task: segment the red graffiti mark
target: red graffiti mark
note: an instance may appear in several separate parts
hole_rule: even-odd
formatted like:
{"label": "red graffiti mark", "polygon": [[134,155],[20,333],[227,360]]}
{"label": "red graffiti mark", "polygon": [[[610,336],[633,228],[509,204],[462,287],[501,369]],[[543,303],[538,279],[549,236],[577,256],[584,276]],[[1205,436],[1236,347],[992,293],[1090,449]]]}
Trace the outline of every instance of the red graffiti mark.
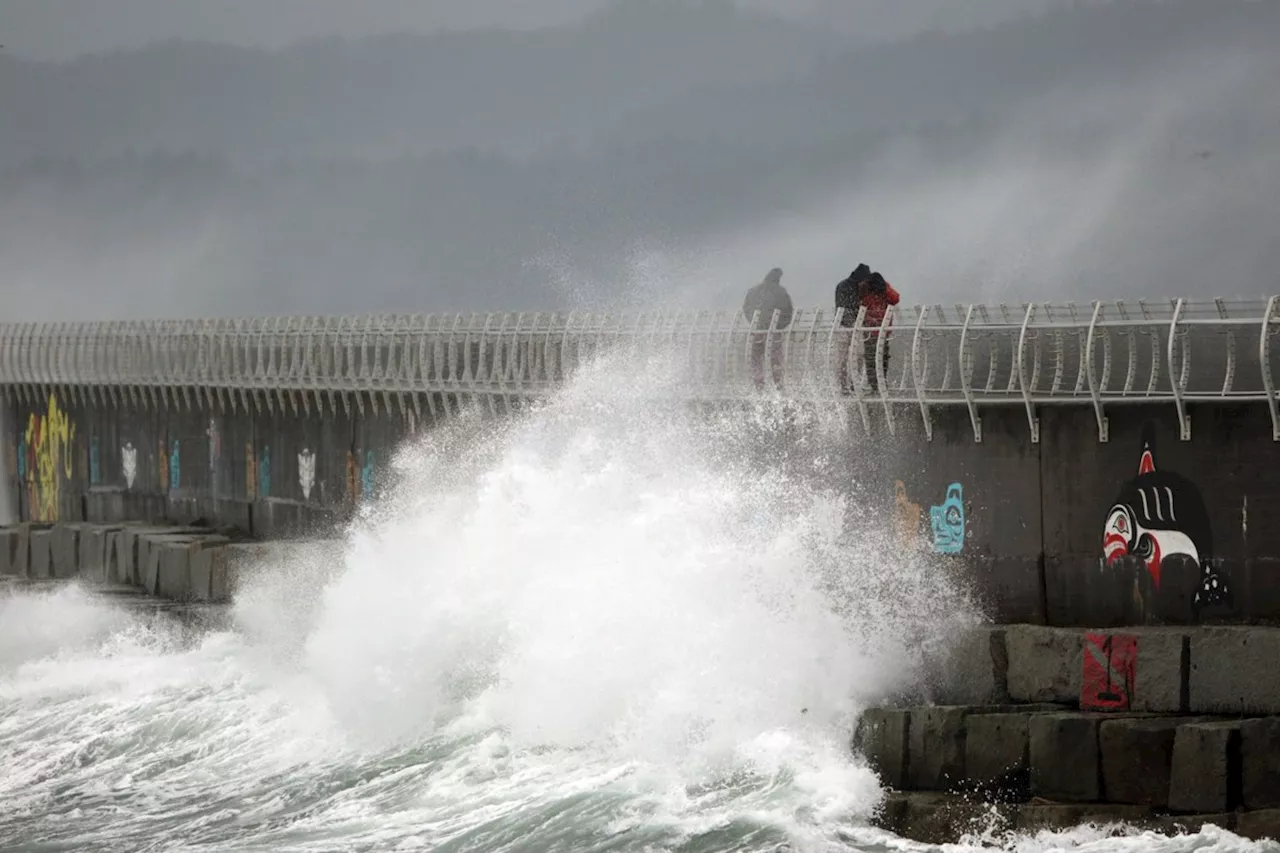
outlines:
{"label": "red graffiti mark", "polygon": [[1082,680],[1079,701],[1082,710],[1112,711],[1129,710],[1135,681],[1137,654],[1137,637],[1133,635],[1091,634],[1084,635]]}
{"label": "red graffiti mark", "polygon": [[1155,466],[1152,452],[1149,445],[1144,447],[1140,462],[1139,471],[1139,475],[1141,475],[1155,472]]}

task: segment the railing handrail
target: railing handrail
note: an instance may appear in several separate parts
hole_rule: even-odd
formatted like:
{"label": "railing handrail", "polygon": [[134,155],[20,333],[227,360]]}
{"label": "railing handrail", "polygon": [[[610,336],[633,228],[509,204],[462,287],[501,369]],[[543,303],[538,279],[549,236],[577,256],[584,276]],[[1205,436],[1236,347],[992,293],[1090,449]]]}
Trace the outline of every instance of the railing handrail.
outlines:
{"label": "railing handrail", "polygon": [[[1189,439],[1188,405],[1209,400],[1266,403],[1280,441],[1280,403],[1274,382],[1280,304],[1276,298],[1116,300],[1089,303],[943,304],[896,306],[885,316],[890,333],[864,323],[864,311],[849,326],[839,310],[799,308],[784,329],[776,315],[747,319],[738,311],[511,312],[303,317],[259,317],[0,324],[0,391],[29,396],[59,388],[83,397],[144,405],[255,405],[355,407],[435,406],[435,397],[505,400],[544,395],[597,353],[616,350],[634,356],[662,353],[682,361],[689,377],[667,393],[708,400],[741,399],[763,392],[811,402],[844,401],[857,408],[865,425],[871,408],[882,408],[892,430],[895,409],[906,403],[918,409],[928,435],[934,406],[965,406],[980,442],[982,407],[1016,405],[1025,408],[1032,439],[1038,441],[1039,408],[1069,403],[1093,406],[1101,440],[1106,440],[1106,407],[1167,401]],[[843,368],[853,384],[843,393],[836,379]],[[1239,335],[1259,346],[1236,347]]]}

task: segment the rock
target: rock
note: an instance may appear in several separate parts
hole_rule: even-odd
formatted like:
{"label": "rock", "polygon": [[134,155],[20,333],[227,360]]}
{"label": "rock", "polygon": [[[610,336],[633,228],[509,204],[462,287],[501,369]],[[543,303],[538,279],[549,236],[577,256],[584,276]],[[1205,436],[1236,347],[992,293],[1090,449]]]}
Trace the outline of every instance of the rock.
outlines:
{"label": "rock", "polygon": [[1231,626],[1198,628],[1191,633],[1190,652],[1189,709],[1195,713],[1244,714],[1267,714],[1280,713],[1280,667],[1274,664],[1280,657],[1280,628]]}
{"label": "rock", "polygon": [[1007,679],[1009,696],[1015,702],[1051,702],[1076,704],[1079,699],[1082,671],[1082,632],[1078,630],[1028,625],[1013,625],[1006,628],[1005,641],[1007,652]]}
{"label": "rock", "polygon": [[1173,812],[1212,813],[1234,811],[1241,803],[1241,789],[1242,783],[1240,721],[1187,722],[1177,728],[1172,756],[1169,807]]}
{"label": "rock", "polygon": [[907,709],[885,708],[870,708],[862,714],[855,731],[854,744],[855,751],[862,755],[880,778],[882,785],[901,790],[905,787],[907,779],[908,734],[910,722],[910,713]]}
{"label": "rock", "polygon": [[1031,716],[1028,722],[1030,785],[1032,794],[1051,800],[1074,802],[1092,802],[1100,799],[1101,789],[1098,730],[1101,719],[1100,715],[1083,713],[1049,713]]}
{"label": "rock", "polygon": [[1242,791],[1242,801],[1245,808],[1251,810],[1271,809],[1280,807],[1280,717],[1243,720],[1240,724],[1240,736]]}

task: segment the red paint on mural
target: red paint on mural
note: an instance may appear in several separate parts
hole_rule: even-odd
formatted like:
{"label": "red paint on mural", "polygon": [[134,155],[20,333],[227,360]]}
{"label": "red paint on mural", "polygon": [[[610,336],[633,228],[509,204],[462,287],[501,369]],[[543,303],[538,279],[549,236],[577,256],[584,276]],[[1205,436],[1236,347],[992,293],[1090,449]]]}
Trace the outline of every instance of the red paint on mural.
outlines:
{"label": "red paint on mural", "polygon": [[1114,711],[1129,710],[1135,680],[1137,656],[1137,637],[1133,635],[1089,633],[1084,636],[1082,680],[1080,698],[1081,710]]}

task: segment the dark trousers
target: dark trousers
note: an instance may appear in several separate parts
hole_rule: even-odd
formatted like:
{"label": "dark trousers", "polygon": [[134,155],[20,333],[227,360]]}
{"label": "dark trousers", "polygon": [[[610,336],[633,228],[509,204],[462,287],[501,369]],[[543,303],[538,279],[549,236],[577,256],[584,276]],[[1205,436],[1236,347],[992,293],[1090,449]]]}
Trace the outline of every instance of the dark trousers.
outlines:
{"label": "dark trousers", "polygon": [[[836,355],[838,366],[838,381],[842,394],[851,394],[853,389],[850,370],[852,330],[837,335],[836,339],[838,348]],[[862,351],[865,374],[872,393],[878,393],[879,385],[876,369],[876,351],[879,338],[878,334],[865,334]],[[881,362],[886,376],[888,378],[889,357],[887,341]]]}
{"label": "dark trousers", "polygon": [[[758,390],[762,390],[765,386],[766,369],[765,368],[767,337],[765,333],[753,333],[751,344],[751,367],[753,383]],[[774,385],[781,388],[783,377],[783,365],[780,352],[781,342],[775,339],[769,349],[769,365]]]}

